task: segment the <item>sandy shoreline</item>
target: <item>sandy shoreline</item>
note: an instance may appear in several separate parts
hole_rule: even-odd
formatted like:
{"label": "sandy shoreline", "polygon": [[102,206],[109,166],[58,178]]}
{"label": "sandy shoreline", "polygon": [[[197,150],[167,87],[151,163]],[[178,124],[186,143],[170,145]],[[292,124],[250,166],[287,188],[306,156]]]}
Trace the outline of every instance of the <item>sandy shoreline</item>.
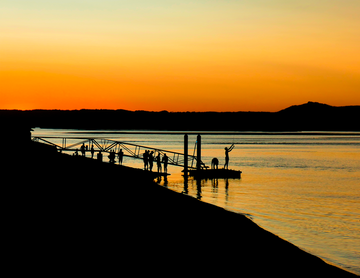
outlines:
{"label": "sandy shoreline", "polygon": [[221,275],[237,273],[241,276],[252,277],[263,275],[291,276],[298,275],[345,277],[357,276],[333,266],[266,231],[244,216],[197,200],[191,197],[177,193],[156,184],[143,172],[108,164],[100,164],[90,160],[61,155],[39,145],[32,145],[24,161],[10,160],[5,171],[13,177],[14,188],[9,188],[8,199],[11,224],[7,225],[12,235],[16,237],[18,248],[29,250],[40,250],[43,256],[36,258],[46,262],[50,259],[64,265],[75,260],[80,266],[83,261],[107,264],[109,268],[116,268],[120,272],[127,271],[166,274],[170,267],[172,274],[186,273],[217,274]]}

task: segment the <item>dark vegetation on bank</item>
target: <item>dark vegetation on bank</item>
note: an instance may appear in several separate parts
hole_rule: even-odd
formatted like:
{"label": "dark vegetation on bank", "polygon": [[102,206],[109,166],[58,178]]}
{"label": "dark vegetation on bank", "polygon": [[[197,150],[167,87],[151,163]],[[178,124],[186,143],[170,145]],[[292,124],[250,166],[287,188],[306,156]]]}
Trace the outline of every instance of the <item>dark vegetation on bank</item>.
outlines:
{"label": "dark vegetation on bank", "polygon": [[336,107],[314,102],[309,102],[303,105],[293,106],[277,112],[171,112],[163,111],[159,112],[139,111],[115,110],[31,110],[27,111],[11,110],[0,110],[0,117],[3,121],[7,119],[11,119],[16,122],[26,120],[32,127],[53,128],[86,129],[155,130],[182,130],[193,131],[197,130],[222,131],[302,131],[306,130],[311,131],[360,131],[360,106],[354,106]]}
{"label": "dark vegetation on bank", "polygon": [[3,153],[2,174],[2,194],[5,216],[2,222],[3,237],[10,245],[8,250],[3,251],[9,263],[13,263],[12,273],[23,271],[40,274],[68,273],[95,273],[103,275],[107,273],[136,276],[156,274],[156,276],[199,275],[254,277],[275,275],[279,277],[291,277],[297,275],[315,277],[356,277],[350,273],[329,265],[259,227],[246,217],[169,190],[156,184],[144,171],[103,163],[80,157],[75,157],[58,153],[53,147],[29,141],[23,132],[24,137],[19,136],[14,148],[10,148],[6,138],[0,138],[1,144],[8,146]]}

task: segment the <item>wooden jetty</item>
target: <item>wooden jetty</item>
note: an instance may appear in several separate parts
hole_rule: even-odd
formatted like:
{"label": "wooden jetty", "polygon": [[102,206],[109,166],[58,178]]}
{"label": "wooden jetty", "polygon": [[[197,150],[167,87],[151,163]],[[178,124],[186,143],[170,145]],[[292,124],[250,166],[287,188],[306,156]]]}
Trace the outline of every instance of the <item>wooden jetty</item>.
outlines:
{"label": "wooden jetty", "polygon": [[[145,146],[103,138],[53,137],[33,137],[31,141],[45,143],[60,152],[72,152],[75,157],[87,158],[91,155],[91,161],[95,156],[98,163],[108,156],[110,160],[110,164],[114,164],[117,156],[119,157],[120,152],[122,157],[130,157],[143,160],[145,151],[152,152],[155,162],[158,156],[166,159],[166,163],[169,165],[184,167],[184,174],[196,177],[205,178],[241,178],[241,171],[228,169],[211,169],[203,163],[201,159],[202,143],[200,134],[198,134],[194,149],[193,155],[189,155],[188,144],[188,134],[184,134],[184,153],[182,153]],[[148,176],[157,177],[166,176],[170,174],[146,171]]]}
{"label": "wooden jetty", "polygon": [[239,179],[241,178],[241,174],[242,172],[238,170],[226,169],[202,169],[200,170],[190,170],[188,171],[190,176],[192,176],[196,178],[235,178]]}

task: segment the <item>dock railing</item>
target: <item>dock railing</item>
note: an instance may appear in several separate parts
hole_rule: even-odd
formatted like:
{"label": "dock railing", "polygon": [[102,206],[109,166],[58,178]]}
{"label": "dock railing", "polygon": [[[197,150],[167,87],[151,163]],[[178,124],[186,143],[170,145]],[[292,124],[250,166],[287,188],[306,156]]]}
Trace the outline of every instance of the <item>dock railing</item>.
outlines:
{"label": "dock railing", "polygon": [[[87,138],[65,137],[32,137],[33,141],[47,144],[57,148],[58,151],[63,152],[74,152],[78,151],[81,156],[81,148],[84,144],[86,154],[91,153],[91,147],[93,147],[95,153],[100,151],[103,153],[109,153],[113,151],[117,154],[121,148],[123,152],[123,156],[139,159],[143,159],[143,154],[146,150],[153,151],[154,161],[156,161],[156,157],[160,154],[162,159],[166,153],[168,160],[169,165],[184,167],[185,160],[185,156],[183,153],[135,144],[102,138]],[[197,157],[193,155],[188,155],[188,165],[196,165]],[[189,169],[196,169],[195,167],[189,166]]]}

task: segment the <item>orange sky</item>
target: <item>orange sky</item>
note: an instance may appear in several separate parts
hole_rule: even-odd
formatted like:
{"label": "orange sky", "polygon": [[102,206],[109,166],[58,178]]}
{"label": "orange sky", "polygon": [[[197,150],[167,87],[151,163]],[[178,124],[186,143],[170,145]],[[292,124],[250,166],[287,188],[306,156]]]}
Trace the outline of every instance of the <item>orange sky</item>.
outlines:
{"label": "orange sky", "polygon": [[360,2],[352,0],[303,1],[267,0],[239,1],[167,1],[163,0],[151,1],[138,0],[130,1],[63,0],[56,4],[43,0],[6,1],[0,12],[0,109],[108,109],[194,111],[276,111],[291,105],[314,101],[335,105],[360,105]]}

